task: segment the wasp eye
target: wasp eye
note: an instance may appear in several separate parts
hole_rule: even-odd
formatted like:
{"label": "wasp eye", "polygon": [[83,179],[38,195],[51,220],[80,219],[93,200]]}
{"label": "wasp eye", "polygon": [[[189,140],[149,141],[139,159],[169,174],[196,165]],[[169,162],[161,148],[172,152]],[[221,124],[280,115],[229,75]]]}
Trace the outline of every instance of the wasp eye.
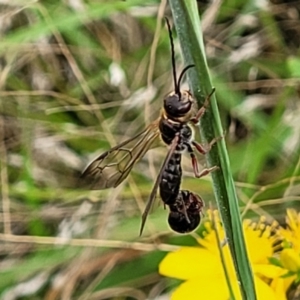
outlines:
{"label": "wasp eye", "polygon": [[172,118],[176,118],[181,117],[187,114],[191,109],[192,105],[192,101],[187,97],[182,97],[182,98],[177,94],[172,94],[167,96],[164,100],[164,108],[167,115]]}

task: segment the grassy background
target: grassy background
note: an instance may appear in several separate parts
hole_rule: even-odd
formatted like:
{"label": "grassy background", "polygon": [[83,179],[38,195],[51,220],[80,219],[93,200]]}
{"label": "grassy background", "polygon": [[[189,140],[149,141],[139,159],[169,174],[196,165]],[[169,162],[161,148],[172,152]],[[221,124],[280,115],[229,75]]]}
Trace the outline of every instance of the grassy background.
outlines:
{"label": "grassy background", "polygon": [[[165,1],[128,0],[124,1],[39,1],[12,2],[8,5],[0,4],[0,141],[1,177],[0,296],[9,299],[94,299],[112,298],[141,299],[162,294],[176,282],[163,281],[157,274],[157,265],[167,250],[173,249],[173,245],[196,244],[192,236],[178,236],[170,232],[166,223],[167,213],[159,203],[149,217],[143,240],[138,238],[141,210],[148,197],[161,162],[166,152],[165,148],[152,149],[135,168],[125,185],[114,190],[90,191],[79,189],[77,179],[85,165],[98,154],[120,141],[137,133],[158,116],[164,95],[173,89],[168,34],[162,17],[171,15]],[[300,142],[300,119],[299,84],[300,70],[299,47],[300,41],[299,2],[267,1],[259,7],[251,1],[227,1],[212,4],[199,2],[208,61],[226,134],[226,140],[243,216],[255,219],[264,214],[270,222],[274,219],[283,222],[286,207],[299,207],[300,193]],[[215,205],[209,178],[201,179],[202,190],[195,189],[199,180],[193,178],[188,156],[183,162],[185,173],[183,187],[201,194],[207,205]],[[178,69],[184,68],[178,43],[176,43],[176,58]],[[156,251],[154,245],[161,245]]]}

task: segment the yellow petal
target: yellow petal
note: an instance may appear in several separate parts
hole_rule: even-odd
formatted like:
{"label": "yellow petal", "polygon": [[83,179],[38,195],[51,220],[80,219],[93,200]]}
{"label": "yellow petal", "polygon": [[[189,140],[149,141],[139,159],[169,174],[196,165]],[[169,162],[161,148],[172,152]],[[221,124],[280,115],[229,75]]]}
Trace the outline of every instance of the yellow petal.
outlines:
{"label": "yellow petal", "polygon": [[282,236],[286,239],[286,242],[292,244],[294,249],[299,253],[300,251],[300,213],[297,213],[296,210],[292,209],[287,209],[287,216],[286,221],[288,225],[288,229],[281,229],[280,232]]}
{"label": "yellow petal", "polygon": [[285,292],[283,283],[282,278],[277,278],[272,281],[271,286],[273,288],[274,292],[276,292],[278,300],[286,300],[286,294]]}
{"label": "yellow petal", "polygon": [[165,276],[186,280],[195,277],[203,276],[204,277],[209,276],[209,274],[215,274],[213,275],[223,274],[222,266],[218,257],[212,254],[208,251],[202,248],[184,247],[175,252],[170,253],[169,252],[161,262],[159,266],[159,273]]}
{"label": "yellow petal", "polygon": [[297,277],[295,274],[294,276],[290,276],[285,278],[281,278],[279,277],[272,280],[271,285],[272,288],[276,294],[278,300],[287,300],[286,293],[291,284],[292,284]]}
{"label": "yellow petal", "polygon": [[[183,300],[188,299],[195,300],[199,299],[215,300],[213,299],[220,300],[229,300],[229,295],[228,288],[225,281],[224,276],[207,276],[209,277],[194,278],[185,282],[178,287],[173,293],[170,300]],[[236,298],[237,300],[242,298]]]}
{"label": "yellow petal", "polygon": [[[173,293],[171,297],[172,300],[181,300],[190,299],[195,300],[199,299],[220,300],[228,300],[230,297],[229,291],[224,276],[211,276],[204,278],[194,278],[185,282],[178,287]],[[267,284],[257,277],[254,277],[257,299],[258,300],[278,300],[273,290]],[[240,300],[242,299],[237,281],[232,280],[231,283],[235,299]]]}
{"label": "yellow petal", "polygon": [[263,276],[268,278],[271,279],[282,276],[284,274],[286,274],[286,270],[281,268],[280,267],[268,264],[254,264],[252,267],[255,274]]}
{"label": "yellow petal", "polygon": [[277,297],[277,296],[270,286],[258,277],[256,276],[254,276],[255,290],[256,290],[257,300],[279,300]]}
{"label": "yellow petal", "polygon": [[280,260],[283,266],[284,267],[290,271],[294,272],[298,272],[300,269],[300,259],[299,255],[295,250],[291,248],[286,248],[288,249],[283,249],[280,254]]}
{"label": "yellow petal", "polygon": [[244,225],[244,230],[246,242],[249,258],[252,263],[267,263],[267,258],[273,255],[272,241],[269,237],[265,236],[261,236],[261,232],[260,230],[256,230],[250,227],[245,228],[245,226]]}
{"label": "yellow petal", "polygon": [[292,231],[299,232],[300,219],[300,215],[298,214],[297,214],[296,210],[292,209],[287,209],[287,223]]}

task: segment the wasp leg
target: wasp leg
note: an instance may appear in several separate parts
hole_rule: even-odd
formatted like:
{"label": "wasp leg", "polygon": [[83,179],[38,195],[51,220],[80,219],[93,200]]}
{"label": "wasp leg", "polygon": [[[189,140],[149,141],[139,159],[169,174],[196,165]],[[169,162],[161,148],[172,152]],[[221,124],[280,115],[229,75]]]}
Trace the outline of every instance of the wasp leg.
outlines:
{"label": "wasp leg", "polygon": [[[186,145],[192,161],[192,164],[194,172],[196,178],[198,178],[202,177],[219,168],[218,166],[214,166],[210,168],[206,168],[199,172],[198,163],[197,159],[194,153],[193,149],[190,144],[187,143]],[[204,155],[206,153],[205,151]],[[202,147],[200,144],[199,145]]]}
{"label": "wasp leg", "polygon": [[[195,177],[198,178],[200,178],[207,175],[208,174],[220,168],[218,166],[214,166],[210,168],[206,168],[202,170],[203,171],[197,173],[197,174],[195,173]],[[195,170],[193,171],[195,172]]]}
{"label": "wasp leg", "polygon": [[191,118],[191,120],[190,121],[195,124],[198,124],[199,122],[199,121],[205,112],[207,108],[209,105],[210,99],[213,94],[214,94],[215,90],[215,88],[213,88],[211,92],[206,98],[203,105],[198,111],[195,117]]}
{"label": "wasp leg", "polygon": [[209,144],[204,146],[195,141],[190,142],[195,146],[195,147],[199,153],[204,154],[208,153],[211,149],[213,145],[221,139],[223,138],[223,136],[219,136],[221,137],[214,138]]}
{"label": "wasp leg", "polygon": [[177,210],[182,213],[185,217],[186,220],[189,225],[191,222],[188,216],[187,212],[187,208],[185,202],[183,198],[182,192],[180,190],[178,197],[180,197],[181,205],[182,205],[182,209]]}

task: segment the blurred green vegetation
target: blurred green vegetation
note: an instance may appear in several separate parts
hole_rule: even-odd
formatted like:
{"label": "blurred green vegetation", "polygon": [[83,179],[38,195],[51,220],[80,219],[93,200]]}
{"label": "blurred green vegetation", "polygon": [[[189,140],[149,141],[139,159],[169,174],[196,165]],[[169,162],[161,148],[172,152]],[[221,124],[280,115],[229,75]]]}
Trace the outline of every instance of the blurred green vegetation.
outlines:
{"label": "blurred green vegetation", "polygon": [[[157,274],[157,264],[164,255],[164,251],[154,251],[150,244],[191,245],[196,243],[193,235],[178,236],[170,232],[166,223],[167,212],[158,201],[148,219],[143,239],[138,238],[141,210],[147,200],[166,150],[163,146],[152,150],[136,166],[125,185],[116,189],[104,191],[90,191],[78,187],[78,177],[88,162],[111,146],[139,132],[159,115],[164,95],[173,89],[168,33],[164,25],[163,15],[171,17],[169,8],[164,1],[52,1],[13,1],[5,5],[0,3],[0,144],[1,177],[0,297],[5,299],[140,299],[153,298],[169,290],[170,286]],[[275,219],[283,223],[286,207],[299,209],[300,191],[300,111],[299,90],[300,1],[231,1],[221,2],[199,1],[198,5],[202,20],[207,56],[223,122],[233,175],[236,181],[242,216],[255,219],[264,214],[270,222]],[[183,162],[185,174],[182,186],[202,195],[207,207],[215,205],[209,178],[201,179],[203,190],[194,190],[200,180],[193,178],[188,156]],[[71,238],[82,238],[108,241],[133,242],[130,249],[114,249],[107,247],[84,247],[66,246]],[[177,68],[184,68],[179,46],[175,39]],[[66,245],[56,244],[54,238],[65,238]],[[145,242],[144,252],[134,243]],[[49,243],[42,243],[39,237],[49,237]],[[11,233],[20,236],[14,242]]]}

